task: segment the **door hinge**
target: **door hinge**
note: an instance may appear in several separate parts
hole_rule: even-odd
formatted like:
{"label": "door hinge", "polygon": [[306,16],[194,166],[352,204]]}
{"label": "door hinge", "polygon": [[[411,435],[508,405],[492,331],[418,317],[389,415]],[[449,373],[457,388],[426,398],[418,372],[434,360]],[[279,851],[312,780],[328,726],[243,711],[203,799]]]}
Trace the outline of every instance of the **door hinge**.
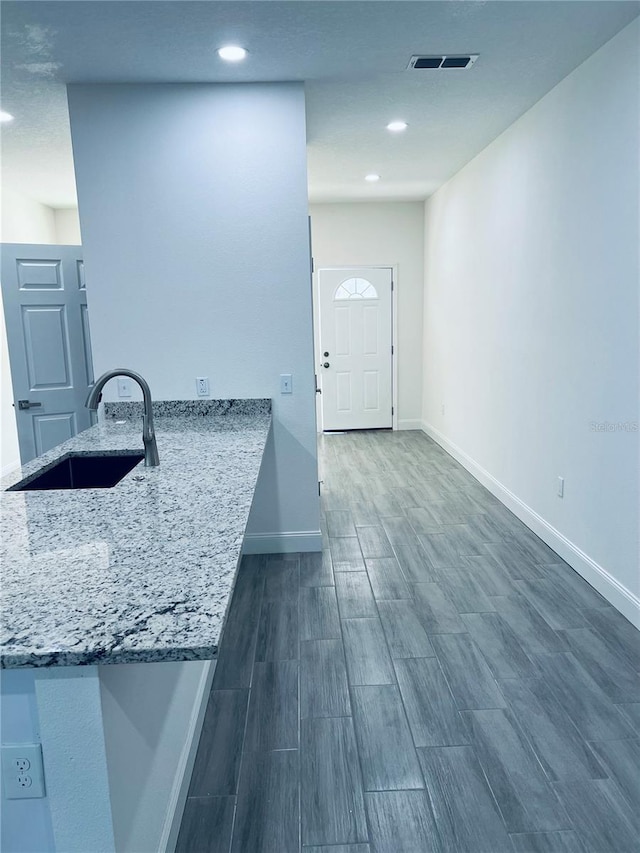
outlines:
{"label": "door hinge", "polygon": [[392,344],[391,349],[391,353],[393,356],[394,352],[394,347]]}
{"label": "door hinge", "polygon": [[318,495],[321,496],[321,481],[318,481]]}
{"label": "door hinge", "polygon": [[391,411],[393,417],[394,414],[394,409],[393,405]]}
{"label": "door hinge", "polygon": [[394,288],[394,282],[392,278],[391,285],[391,289],[393,292]]}
{"label": "door hinge", "polygon": [[311,268],[312,274],[315,270],[315,264],[314,259],[315,258],[311,257]]}

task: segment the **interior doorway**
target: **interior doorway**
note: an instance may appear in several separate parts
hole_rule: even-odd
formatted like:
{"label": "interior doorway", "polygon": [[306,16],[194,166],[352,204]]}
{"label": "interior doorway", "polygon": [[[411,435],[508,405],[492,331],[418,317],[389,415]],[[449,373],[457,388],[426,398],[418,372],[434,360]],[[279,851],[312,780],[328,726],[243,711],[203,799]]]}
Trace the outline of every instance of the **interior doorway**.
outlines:
{"label": "interior doorway", "polygon": [[393,331],[393,270],[389,267],[357,268],[323,268],[318,271],[319,340],[316,362],[321,399],[321,425],[323,431],[393,428],[393,360],[394,354]]}
{"label": "interior doorway", "polygon": [[2,244],[2,291],[18,438],[22,465],[92,425],[92,416],[84,404],[94,378],[82,246]]}

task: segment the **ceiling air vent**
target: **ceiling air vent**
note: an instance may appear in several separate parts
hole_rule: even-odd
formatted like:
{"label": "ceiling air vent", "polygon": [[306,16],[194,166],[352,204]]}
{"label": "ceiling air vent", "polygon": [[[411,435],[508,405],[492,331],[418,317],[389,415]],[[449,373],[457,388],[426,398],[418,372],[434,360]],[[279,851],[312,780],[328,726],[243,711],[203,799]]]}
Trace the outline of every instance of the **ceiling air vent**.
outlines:
{"label": "ceiling air vent", "polygon": [[480,55],[466,54],[464,55],[445,55],[435,56],[415,55],[411,57],[408,68],[419,70],[428,69],[432,70],[449,69],[455,68],[460,69],[467,69],[473,66]]}

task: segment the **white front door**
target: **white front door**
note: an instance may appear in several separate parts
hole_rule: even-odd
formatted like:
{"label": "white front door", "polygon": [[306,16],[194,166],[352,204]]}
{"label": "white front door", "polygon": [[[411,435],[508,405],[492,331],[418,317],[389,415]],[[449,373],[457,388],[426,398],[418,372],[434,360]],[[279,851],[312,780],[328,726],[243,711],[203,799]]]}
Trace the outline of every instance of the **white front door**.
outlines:
{"label": "white front door", "polygon": [[322,396],[323,430],[342,430],[388,428],[392,427],[392,270],[388,268],[365,268],[361,269],[319,269],[319,329],[320,351],[318,359]]}

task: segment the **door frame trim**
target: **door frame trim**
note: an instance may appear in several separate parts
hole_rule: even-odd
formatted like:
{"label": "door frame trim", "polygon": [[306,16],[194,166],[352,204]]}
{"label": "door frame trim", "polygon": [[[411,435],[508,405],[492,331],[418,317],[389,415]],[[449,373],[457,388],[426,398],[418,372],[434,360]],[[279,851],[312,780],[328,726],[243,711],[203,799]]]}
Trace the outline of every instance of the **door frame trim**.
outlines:
{"label": "door frame trim", "polygon": [[[391,356],[392,378],[392,430],[398,430],[398,317],[397,305],[398,283],[398,263],[368,263],[359,265],[351,264],[317,266],[313,273],[313,300],[319,328],[320,302],[319,273],[324,270],[351,270],[390,269],[392,273],[391,309],[392,315],[392,352]],[[321,343],[317,340],[316,327],[314,323],[314,370],[316,375],[320,377],[320,367],[318,355]],[[322,400],[318,407],[319,418],[318,416],[319,432],[324,432]]]}

